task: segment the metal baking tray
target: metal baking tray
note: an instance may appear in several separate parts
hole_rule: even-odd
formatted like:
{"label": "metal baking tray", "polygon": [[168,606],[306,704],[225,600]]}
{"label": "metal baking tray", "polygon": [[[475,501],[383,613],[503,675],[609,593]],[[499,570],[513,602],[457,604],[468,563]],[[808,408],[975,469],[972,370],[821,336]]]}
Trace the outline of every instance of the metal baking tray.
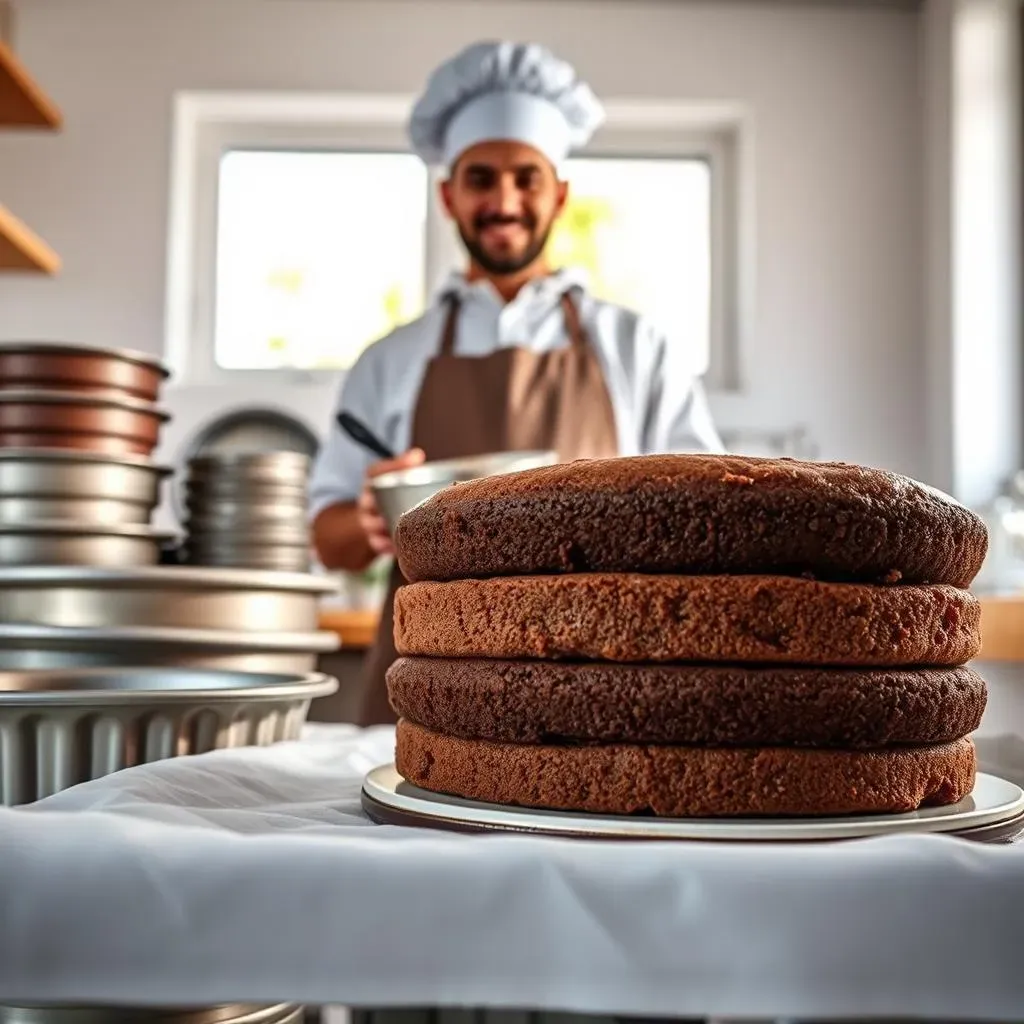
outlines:
{"label": "metal baking tray", "polygon": [[38,520],[71,520],[87,524],[147,523],[160,498],[160,485],[172,470],[137,456],[110,456],[87,452],[65,450],[0,448],[0,524],[29,523]]}
{"label": "metal baking tray", "polygon": [[128,349],[104,348],[72,344],[35,341],[0,341],[0,389],[54,389],[90,392],[101,391],[119,391],[149,401],[154,401],[169,371],[162,363],[148,354]]}
{"label": "metal baking tray", "polygon": [[317,628],[319,602],[323,595],[337,591],[337,582],[323,576],[238,569],[173,566],[158,566],[116,570],[88,567],[40,566],[0,569],[0,619],[1,623],[69,627],[119,627],[129,626],[232,631],[239,633],[309,632]]}
{"label": "metal baking tray", "polygon": [[0,672],[0,805],[24,804],[133,765],[225,748],[267,745],[299,737],[312,699],[335,693],[338,680],[322,674],[269,674],[175,667],[109,667],[72,669],[44,672]]}
{"label": "metal baking tray", "polygon": [[174,536],[171,532],[157,530],[147,524],[125,523],[108,525],[94,524],[82,525],[65,520],[0,524],[0,566],[17,567],[66,565],[85,566],[122,567],[154,565],[160,560],[161,545]]}

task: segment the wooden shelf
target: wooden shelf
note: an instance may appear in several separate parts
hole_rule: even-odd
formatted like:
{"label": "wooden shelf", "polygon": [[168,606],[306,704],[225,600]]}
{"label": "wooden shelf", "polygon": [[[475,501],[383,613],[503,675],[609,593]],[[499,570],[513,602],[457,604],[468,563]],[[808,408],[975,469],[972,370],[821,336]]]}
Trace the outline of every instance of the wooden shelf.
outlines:
{"label": "wooden shelf", "polygon": [[9,46],[0,39],[0,126],[30,128],[58,129],[62,123],[62,117],[58,108],[46,95],[34,80]]}
{"label": "wooden shelf", "polygon": [[53,274],[60,270],[61,262],[59,256],[24,224],[4,207],[0,204],[0,271],[32,271]]}

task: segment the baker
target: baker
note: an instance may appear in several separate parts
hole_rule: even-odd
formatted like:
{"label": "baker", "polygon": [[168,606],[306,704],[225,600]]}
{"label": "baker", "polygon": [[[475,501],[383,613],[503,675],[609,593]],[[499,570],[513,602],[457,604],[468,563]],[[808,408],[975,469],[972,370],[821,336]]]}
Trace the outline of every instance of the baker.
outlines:
{"label": "baker", "polygon": [[[314,543],[325,567],[359,572],[393,547],[366,480],[378,474],[432,460],[509,450],[552,449],[564,460],[655,452],[722,450],[700,382],[698,356],[683,339],[668,337],[643,314],[594,298],[573,268],[552,270],[545,253],[554,222],[566,206],[569,187],[559,172],[570,151],[585,145],[603,118],[602,106],[570,65],[540,46],[502,42],[473,44],[436,69],[412,112],[408,134],[415,150],[427,164],[447,169],[439,194],[468,254],[466,271],[451,275],[423,316],[368,346],[344,380],[338,407],[360,419],[401,457],[380,462],[331,424],[313,470],[310,493]],[[363,725],[393,722],[383,676],[394,658],[391,598],[402,579],[394,568],[376,643],[368,656]]]}

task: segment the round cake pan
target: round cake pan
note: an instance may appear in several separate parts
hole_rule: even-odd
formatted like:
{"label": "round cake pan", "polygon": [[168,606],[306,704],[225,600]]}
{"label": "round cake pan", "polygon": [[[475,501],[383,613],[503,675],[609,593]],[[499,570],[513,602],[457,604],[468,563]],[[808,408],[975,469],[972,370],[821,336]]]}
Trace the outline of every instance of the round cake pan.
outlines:
{"label": "round cake pan", "polygon": [[276,632],[307,632],[316,629],[320,598],[337,590],[337,583],[317,575],[176,566],[113,570],[107,568],[39,567],[0,569],[0,623],[65,627],[143,627],[220,630],[261,635]]}
{"label": "round cake pan", "polygon": [[73,449],[113,455],[150,455],[158,442],[161,427],[169,417],[167,412],[149,402],[134,398],[66,391],[23,390],[0,391],[0,447]]}
{"label": "round cake pan", "polygon": [[156,401],[161,385],[170,373],[159,361],[143,353],[130,350],[43,342],[0,342],[0,390],[37,388],[87,392],[116,391],[148,401]]}
{"label": "round cake pan", "polygon": [[228,631],[118,627],[83,629],[42,626],[0,625],[0,669],[22,671],[70,669],[93,666],[175,666],[259,672],[306,672],[315,669],[318,656],[336,651],[340,645],[335,633],[328,631],[260,634]]}
{"label": "round cake pan", "polygon": [[71,520],[85,524],[146,523],[159,502],[161,482],[171,471],[139,457],[115,457],[62,450],[0,448],[0,524],[30,523],[37,520]]}
{"label": "round cake pan", "polygon": [[304,487],[309,474],[311,461],[306,453],[284,450],[261,452],[229,452],[199,456],[192,459],[188,467],[189,480],[202,486],[209,478],[249,483],[279,484]]}
{"label": "round cake pan", "polygon": [[62,520],[79,523],[85,528],[92,526],[138,525],[149,523],[154,506],[113,499],[40,497],[36,498],[6,497],[0,491],[0,525],[30,525],[35,522]]}
{"label": "round cake pan", "polygon": [[216,496],[189,498],[185,505],[185,518],[198,522],[214,524],[240,522],[307,522],[307,507],[305,494],[300,492],[285,499],[262,498],[246,501],[235,498],[220,498]]}
{"label": "round cake pan", "polygon": [[233,481],[212,482],[208,485],[200,488],[187,484],[182,504],[184,512],[204,512],[212,509],[253,508],[281,508],[293,511],[305,510],[307,506],[307,491],[305,487],[278,485],[265,485],[239,486]]}
{"label": "round cake pan", "polygon": [[40,521],[64,520],[80,523],[86,528],[93,526],[136,525],[148,523],[154,507],[115,499],[42,497],[36,498],[6,497],[0,491],[0,525],[28,525]]}
{"label": "round cake pan", "polygon": [[193,545],[213,548],[242,549],[283,546],[307,550],[310,543],[310,532],[304,519],[300,521],[288,520],[253,521],[242,518],[214,520],[208,518],[198,519],[190,516],[185,525],[189,545]]}
{"label": "round cake pan", "polygon": [[230,1004],[221,1006],[198,1008],[133,1008],[127,1007],[14,1005],[0,1006],[0,1024],[302,1024],[304,1008],[293,1004],[258,1006],[239,1004]]}
{"label": "round cake pan", "polygon": [[142,524],[123,523],[109,526],[90,524],[86,526],[67,521],[40,521],[0,526],[0,566],[56,566],[67,565],[104,567],[154,565],[159,561],[162,543],[173,535]]}
{"label": "round cake pan", "polygon": [[245,568],[263,571],[290,572],[305,572],[310,568],[311,559],[307,548],[232,550],[195,548],[187,545],[184,556],[185,564],[199,566],[226,568]]}
{"label": "round cake pan", "polygon": [[0,803],[11,805],[32,802],[72,786],[138,764],[232,747],[266,745],[298,737],[312,699],[335,693],[338,681],[321,674],[259,674],[208,669],[113,667],[71,669],[46,672],[0,672]]}

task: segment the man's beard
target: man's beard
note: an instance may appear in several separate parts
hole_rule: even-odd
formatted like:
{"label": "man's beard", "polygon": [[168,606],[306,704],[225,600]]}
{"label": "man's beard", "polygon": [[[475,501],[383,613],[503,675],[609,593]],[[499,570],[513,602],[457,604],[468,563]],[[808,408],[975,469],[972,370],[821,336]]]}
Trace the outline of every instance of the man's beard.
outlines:
{"label": "man's beard", "polygon": [[[505,217],[489,215],[476,218],[473,225],[476,236],[471,236],[459,225],[459,234],[472,260],[487,273],[497,276],[509,276],[520,272],[532,264],[542,253],[548,241],[553,224],[549,223],[544,231],[536,232],[536,219],[530,215],[519,217]],[[496,257],[486,251],[479,240],[479,235],[491,224],[519,224],[531,232],[531,241],[520,254]]]}

